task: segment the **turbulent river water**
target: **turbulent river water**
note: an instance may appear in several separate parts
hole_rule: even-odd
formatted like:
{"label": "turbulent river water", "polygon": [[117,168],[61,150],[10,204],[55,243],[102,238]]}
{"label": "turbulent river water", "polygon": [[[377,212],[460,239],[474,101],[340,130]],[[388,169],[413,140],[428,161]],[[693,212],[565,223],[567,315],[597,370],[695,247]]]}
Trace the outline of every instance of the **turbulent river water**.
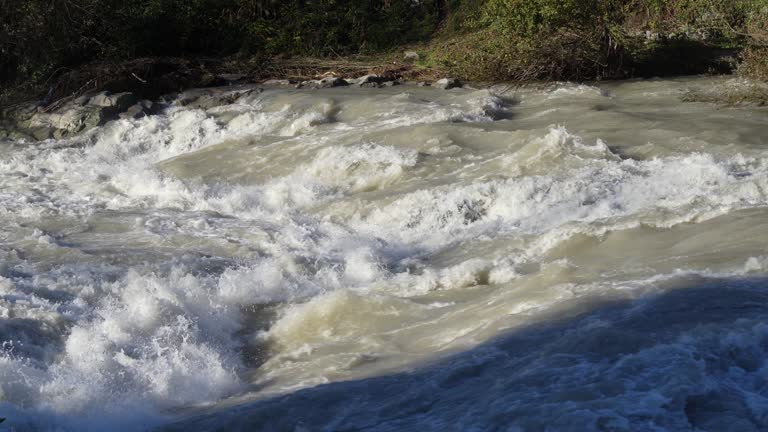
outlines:
{"label": "turbulent river water", "polygon": [[768,108],[724,108],[679,100],[687,89],[741,84],[732,78],[692,78],[583,85],[558,84],[536,89],[433,89],[407,85],[381,89],[341,88],[315,90],[268,89],[204,111],[171,103],[163,113],[139,119],[114,121],[78,137],[34,143],[0,143],[0,415],[0,430],[85,430],[439,431],[756,431],[768,429]]}

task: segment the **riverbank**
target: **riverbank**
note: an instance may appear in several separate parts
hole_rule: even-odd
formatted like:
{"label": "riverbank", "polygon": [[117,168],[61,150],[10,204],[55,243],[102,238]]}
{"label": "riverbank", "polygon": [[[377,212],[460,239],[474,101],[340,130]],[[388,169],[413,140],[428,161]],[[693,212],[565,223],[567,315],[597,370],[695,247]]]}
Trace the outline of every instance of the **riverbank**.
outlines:
{"label": "riverbank", "polygon": [[44,7],[30,0],[13,3],[0,12],[0,19],[13,25],[0,27],[0,106],[36,99],[43,108],[65,98],[75,98],[89,92],[132,92],[140,98],[150,99],[191,88],[217,86],[274,79],[305,80],[325,76],[356,77],[368,74],[392,74],[405,80],[428,81],[446,77],[483,82],[595,81],[610,79],[732,73],[758,80],[768,80],[768,0],[631,0],[518,1],[514,0],[459,0],[428,2],[397,1],[371,2],[367,9],[346,1],[320,2],[311,8],[288,2],[267,6],[248,0],[188,4],[171,0],[154,0],[145,5],[110,6],[103,0],[74,0],[66,2],[83,10],[63,17],[54,4]]}
{"label": "riverbank", "polygon": [[[418,70],[412,66],[394,64],[377,67],[360,63],[358,67],[350,67],[348,63],[325,63],[321,66],[296,62],[293,69],[284,68],[280,79],[265,79],[244,73],[236,74],[209,74],[205,86],[186,89],[180,86],[180,82],[171,80],[168,75],[179,75],[178,71],[158,76],[144,78],[130,71],[131,79],[105,83],[115,91],[80,86],[74,94],[46,102],[32,101],[11,105],[0,110],[0,141],[34,141],[69,138],[115,120],[140,118],[165,113],[168,109],[183,107],[188,109],[215,110],[218,106],[244,103],[266,90],[276,89],[306,92],[308,98],[316,90],[348,87],[366,89],[381,89],[398,86],[406,88],[431,87],[444,91],[456,88],[483,89],[500,96],[525,89],[545,89],[558,83],[537,82],[533,83],[495,83],[467,82],[451,77],[435,79],[435,71],[427,69]],[[677,97],[680,102],[712,104],[723,107],[747,106],[758,107],[768,105],[768,83],[744,78],[719,79],[713,77],[704,85],[691,86],[678,92]],[[186,83],[193,83],[201,77],[188,74]],[[325,93],[329,98],[335,93]]]}

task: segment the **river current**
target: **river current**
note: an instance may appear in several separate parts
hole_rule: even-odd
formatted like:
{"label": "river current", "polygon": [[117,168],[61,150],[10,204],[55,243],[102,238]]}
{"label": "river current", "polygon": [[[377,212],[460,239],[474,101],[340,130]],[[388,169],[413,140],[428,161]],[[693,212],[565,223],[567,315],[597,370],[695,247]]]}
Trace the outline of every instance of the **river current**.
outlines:
{"label": "river current", "polygon": [[768,423],[768,108],[728,107],[679,100],[689,89],[743,85],[734,78],[687,78],[578,85],[566,83],[540,87],[440,90],[410,85],[379,89],[345,88],[302,90],[269,88],[203,111],[172,101],[161,114],[114,122],[65,140],[0,143],[0,418],[0,431],[202,430],[319,431],[765,431]]}

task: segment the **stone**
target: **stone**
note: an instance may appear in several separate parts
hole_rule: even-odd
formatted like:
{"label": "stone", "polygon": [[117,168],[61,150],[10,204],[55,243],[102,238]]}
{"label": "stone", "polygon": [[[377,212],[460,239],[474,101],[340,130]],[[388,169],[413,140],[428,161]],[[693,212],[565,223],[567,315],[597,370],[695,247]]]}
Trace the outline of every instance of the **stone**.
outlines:
{"label": "stone", "polygon": [[86,95],[83,95],[73,100],[72,103],[79,106],[83,106],[87,105],[90,99],[90,97]]}
{"label": "stone", "polygon": [[216,89],[196,89],[187,91],[179,95],[176,101],[177,104],[185,107],[205,110],[220,106],[233,104],[237,102],[241,102],[248,96],[261,93],[263,89],[256,87],[236,90]]}
{"label": "stone", "polygon": [[148,115],[148,112],[143,105],[139,103],[130,107],[125,111],[117,116],[121,119],[136,119],[144,117]]}
{"label": "stone", "polygon": [[330,76],[332,77],[326,77],[321,79],[317,82],[318,88],[329,88],[333,87],[346,86],[350,84],[347,81],[341,78]]}
{"label": "stone", "polygon": [[36,125],[48,127],[52,129],[52,137],[58,138],[77,133],[100,125],[113,118],[111,110],[107,107],[103,107],[91,105],[87,105],[83,107],[71,106],[63,107],[50,114],[41,114],[35,117]]}
{"label": "stone", "polygon": [[266,86],[289,86],[296,83],[292,81],[285,79],[272,79],[270,80],[264,81],[262,84]]}
{"label": "stone", "polygon": [[462,87],[462,83],[458,80],[454,78],[444,78],[435,82],[433,86],[442,89],[447,90],[455,88],[459,88]]}
{"label": "stone", "polygon": [[310,80],[301,82],[296,88],[309,88],[313,89],[328,88],[343,86],[348,86],[349,82],[341,78],[330,76],[331,77],[326,77],[319,80]]}
{"label": "stone", "polygon": [[156,104],[149,100],[144,99],[144,100],[139,101],[139,104],[146,110],[151,113],[155,113],[154,112],[156,108]]}
{"label": "stone", "polygon": [[25,141],[34,140],[34,138],[29,134],[16,129],[11,129],[4,127],[0,127],[0,141],[6,140],[17,141],[23,140]]}
{"label": "stone", "polygon": [[0,111],[0,125],[6,126],[8,124],[18,124],[26,122],[38,112],[38,108],[36,104],[24,104],[20,106],[8,107]]}
{"label": "stone", "polygon": [[411,62],[413,62],[418,61],[420,57],[418,53],[414,51],[406,51],[404,54],[404,60]]}
{"label": "stone", "polygon": [[378,75],[374,74],[369,74],[358,78],[354,80],[355,84],[361,87],[375,87],[379,84],[384,81],[384,78]]}
{"label": "stone", "polygon": [[[12,112],[3,112],[2,127],[17,132],[12,135],[18,137],[30,137],[37,140],[43,140],[52,138],[61,139],[84,131],[103,124],[111,120],[118,118],[120,114],[130,109],[133,110],[124,117],[139,115],[147,112],[144,106],[137,103],[136,97],[130,93],[122,93],[112,94],[108,92],[102,92],[94,95],[82,96],[65,102],[50,111],[38,106],[17,108]],[[5,136],[11,137],[11,133]],[[131,107],[137,105],[136,109]]]}
{"label": "stone", "polygon": [[245,104],[249,105],[253,103],[257,96],[261,94],[265,90],[260,87],[255,87],[237,92],[236,96],[235,103]]}
{"label": "stone", "polygon": [[117,111],[123,111],[138,101],[133,94],[129,92],[112,94],[110,92],[106,91],[97,94],[91,97],[88,102],[88,105],[115,109]]}

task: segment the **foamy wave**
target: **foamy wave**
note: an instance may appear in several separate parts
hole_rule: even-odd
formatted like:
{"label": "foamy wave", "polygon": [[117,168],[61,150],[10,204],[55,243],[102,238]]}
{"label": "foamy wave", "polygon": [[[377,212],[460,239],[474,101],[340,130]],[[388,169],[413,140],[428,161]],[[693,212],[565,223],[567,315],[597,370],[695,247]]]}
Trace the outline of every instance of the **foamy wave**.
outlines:
{"label": "foamy wave", "polygon": [[[657,226],[671,226],[703,215],[716,216],[724,211],[765,205],[768,182],[768,168],[764,161],[738,157],[719,161],[707,153],[654,159],[649,161],[619,160],[601,142],[591,148],[572,140],[573,151],[562,149],[570,138],[561,131],[554,133],[542,143],[555,142],[555,154],[566,166],[558,166],[559,172],[470,184],[457,187],[428,189],[409,194],[382,208],[373,209],[370,213],[361,215],[357,226],[397,241],[442,244],[488,232],[542,233],[567,224],[586,223],[621,224],[631,220]],[[530,167],[531,161],[540,162],[552,147],[539,145],[539,153],[527,157],[528,149],[524,147],[523,166]],[[568,168],[568,157],[575,158],[579,162]]]}

